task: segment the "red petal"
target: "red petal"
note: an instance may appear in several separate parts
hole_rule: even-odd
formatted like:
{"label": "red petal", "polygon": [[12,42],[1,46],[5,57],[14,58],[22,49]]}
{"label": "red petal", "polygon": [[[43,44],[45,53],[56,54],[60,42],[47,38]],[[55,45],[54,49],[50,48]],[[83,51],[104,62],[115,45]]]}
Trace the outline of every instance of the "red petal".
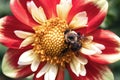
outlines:
{"label": "red petal", "polygon": [[22,40],[17,37],[16,36],[14,33],[15,30],[21,30],[31,32],[33,32],[32,28],[28,26],[23,24],[16,19],[15,17],[11,16],[7,16],[5,17],[0,19],[0,42],[6,46],[12,48],[19,48],[20,44]]}
{"label": "red petal", "polygon": [[100,3],[100,0],[96,1],[97,0],[93,1],[95,0],[88,0],[90,1],[84,0],[73,0],[73,6],[68,16],[68,22],[72,20],[70,19],[74,18],[72,17],[76,15],[74,14],[77,14],[79,12],[86,11],[87,13],[88,19],[88,23],[87,32],[85,33],[88,33],[94,30],[101,24],[105,17],[107,12],[107,6],[108,8],[107,4],[108,6],[107,1],[106,3],[103,2],[105,2],[107,0],[101,0],[102,4],[103,3],[105,3],[103,4],[102,6],[104,7],[101,7]]}
{"label": "red petal", "polygon": [[35,73],[33,80],[44,80],[44,75],[39,78],[36,78],[37,73],[43,68],[46,63],[42,62],[41,62],[38,69]]}
{"label": "red petal", "polygon": [[114,80],[114,79],[113,75],[111,71],[107,66],[103,65],[102,65],[95,63],[89,61],[89,62],[86,66],[87,73],[86,76],[81,76],[77,77],[71,70],[69,66],[68,69],[68,70],[73,80]]}
{"label": "red petal", "polygon": [[[110,49],[112,49],[113,48],[113,51],[114,51],[115,48],[118,48],[120,46],[120,38],[115,34],[112,32],[108,30],[102,30],[102,29],[99,29],[93,32],[90,35],[92,35],[94,37],[94,41],[103,44],[107,48],[103,51],[104,53],[112,54],[112,53],[115,53],[116,51],[115,52],[111,52],[111,50]],[[107,49],[109,49],[108,51]],[[107,50],[107,51],[106,51]],[[110,51],[109,50],[110,50]]]}
{"label": "red petal", "polygon": [[57,72],[56,80],[64,80],[64,70],[63,69],[59,69],[58,74]]}
{"label": "red petal", "polygon": [[44,10],[48,19],[52,17],[56,17],[57,13],[56,12],[56,6],[59,2],[59,0],[34,0],[34,1],[39,8],[41,6]]}
{"label": "red petal", "polygon": [[105,50],[103,50],[101,55],[99,55],[89,56],[90,59],[99,63],[106,64],[115,62],[119,60],[120,60],[120,48],[119,50],[120,46],[120,39],[117,35],[110,31],[106,30],[100,30],[102,29],[98,30],[97,30],[90,34],[94,37],[94,42],[96,42],[104,45],[105,46]]}
{"label": "red petal", "polygon": [[32,1],[30,0],[10,0],[10,6],[12,11],[16,18],[22,22],[23,23],[27,25],[32,27],[33,26],[37,25],[37,23],[33,20],[31,15],[29,13],[27,9],[27,5],[26,7],[27,3],[27,1]]}
{"label": "red petal", "polygon": [[16,75],[16,78],[25,78],[33,74],[33,72],[31,70],[30,66],[25,66],[24,68],[20,69],[19,70]]}
{"label": "red petal", "polygon": [[32,72],[30,68],[30,66],[26,66],[22,67],[18,66],[17,61],[18,63],[18,59],[20,56],[25,50],[10,49],[9,49],[4,56],[2,64],[2,69],[4,74],[9,77],[14,78],[22,78],[28,76],[32,74]]}

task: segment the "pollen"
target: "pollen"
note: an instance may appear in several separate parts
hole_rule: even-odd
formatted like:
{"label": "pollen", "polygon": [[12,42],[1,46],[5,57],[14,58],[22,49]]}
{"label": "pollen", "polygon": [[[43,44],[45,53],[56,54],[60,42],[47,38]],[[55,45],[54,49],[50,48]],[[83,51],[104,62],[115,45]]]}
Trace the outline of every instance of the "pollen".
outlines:
{"label": "pollen", "polygon": [[73,53],[69,51],[70,52],[64,53],[62,52],[67,48],[67,44],[65,44],[64,32],[68,29],[69,29],[69,27],[66,22],[67,21],[57,18],[53,18],[49,20],[48,20],[40,25],[41,26],[38,26],[34,28],[35,32],[34,38],[35,38],[33,45],[33,49],[35,54],[37,54],[39,59],[41,60],[39,61],[46,61],[52,64],[56,64],[59,65],[64,66],[65,63],[69,63],[71,60],[71,56],[72,58]]}

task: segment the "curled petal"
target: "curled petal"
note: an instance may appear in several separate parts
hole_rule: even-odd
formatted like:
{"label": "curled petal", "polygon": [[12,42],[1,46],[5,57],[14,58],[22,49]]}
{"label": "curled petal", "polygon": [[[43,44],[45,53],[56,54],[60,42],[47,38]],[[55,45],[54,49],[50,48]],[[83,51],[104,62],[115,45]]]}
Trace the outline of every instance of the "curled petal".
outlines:
{"label": "curled petal", "polygon": [[[88,26],[86,28],[86,33],[89,33],[93,31],[98,28],[99,25],[101,24],[105,17],[107,13],[108,5],[108,4],[107,0],[75,0],[72,2],[73,6],[69,14],[67,19],[69,23],[72,19],[77,13],[85,11],[87,13],[88,21],[88,25],[87,23]],[[80,29],[77,29],[78,32]]]}
{"label": "curled petal", "polygon": [[101,54],[103,52],[101,51],[105,49],[105,46],[102,44],[95,42],[94,41],[93,36],[88,36],[84,38],[83,37],[82,43],[83,41],[82,45],[83,45],[81,49],[80,48],[80,52],[86,55],[90,55]]}
{"label": "curled petal", "polygon": [[5,54],[3,58],[2,65],[2,70],[5,75],[12,78],[22,78],[28,76],[32,74],[32,72],[30,68],[30,66],[27,66],[19,68],[19,67],[18,63],[17,65],[18,59],[20,56],[24,51],[24,50],[10,49],[5,53]]}
{"label": "curled petal", "polygon": [[79,74],[82,76],[86,76],[87,72],[85,66],[83,65],[81,65],[80,72]]}
{"label": "curled petal", "polygon": [[80,68],[80,63],[73,61],[70,63],[70,67],[74,74],[75,72],[76,76],[79,76]]}
{"label": "curled petal", "polygon": [[89,62],[86,66],[86,73],[87,71],[86,76],[76,76],[72,71],[68,65],[67,68],[73,80],[80,80],[78,79],[83,80],[114,80],[114,77],[111,71],[107,66],[98,64],[90,61]]}
{"label": "curled petal", "polygon": [[[103,49],[104,44],[101,48],[101,46],[96,46],[93,44],[89,44],[91,45],[87,44],[90,45],[84,48],[83,46],[80,50],[80,52],[81,52],[86,55],[90,55],[101,54]],[[104,47],[104,49],[105,49],[105,48]]]}
{"label": "curled petal", "polygon": [[88,63],[88,60],[82,56],[79,56],[75,57],[74,55],[74,59],[81,64],[85,65],[86,64]]}
{"label": "curled petal", "polygon": [[101,44],[98,43],[94,43],[94,47],[95,46],[101,50],[104,50],[105,48],[105,46]]}
{"label": "curled petal", "polygon": [[91,46],[92,50],[96,51],[97,54],[101,54],[102,52],[99,48],[94,45]]}
{"label": "curled petal", "polygon": [[46,19],[47,21],[43,8],[41,7],[37,8],[37,7],[33,1],[29,2],[27,2],[27,7],[29,11],[34,19],[34,20],[40,24],[42,23],[40,22],[45,22]]}
{"label": "curled petal", "polygon": [[[107,30],[105,30],[99,29],[101,30],[97,30],[90,34],[94,36],[94,42],[96,42],[104,45],[105,47],[105,48],[103,51],[102,49],[102,54],[98,55],[100,54],[97,55],[91,56],[89,56],[90,59],[96,62],[104,64],[112,63],[117,61],[120,60],[120,56],[119,58],[120,54],[120,48],[119,50],[120,46],[120,38],[115,34],[114,33]],[[104,47],[98,44],[95,46],[101,47],[99,48],[103,49]]]}
{"label": "curled petal", "polygon": [[21,0],[10,0],[10,7],[12,12],[17,19],[23,23],[31,27],[38,25],[32,18],[32,17],[29,13],[27,9],[26,3],[28,3],[26,2],[30,0],[23,0],[25,1]]}
{"label": "curled petal", "polygon": [[[85,60],[79,60],[84,58],[79,58],[74,56],[71,62],[70,63],[70,67],[74,74],[76,74],[76,76],[80,76],[78,75],[85,76],[86,75],[86,71],[84,65],[87,64],[87,60],[83,59]],[[81,61],[86,61],[84,63],[85,64],[81,64]],[[82,63],[83,63],[83,62],[82,62]]]}
{"label": "curled petal", "polygon": [[81,48],[80,51],[81,52],[86,55],[92,55],[96,54],[96,51],[89,49],[85,48]]}
{"label": "curled petal", "polygon": [[71,29],[76,29],[80,28],[87,27],[88,18],[86,12],[79,12],[79,13],[75,15],[69,25]]}

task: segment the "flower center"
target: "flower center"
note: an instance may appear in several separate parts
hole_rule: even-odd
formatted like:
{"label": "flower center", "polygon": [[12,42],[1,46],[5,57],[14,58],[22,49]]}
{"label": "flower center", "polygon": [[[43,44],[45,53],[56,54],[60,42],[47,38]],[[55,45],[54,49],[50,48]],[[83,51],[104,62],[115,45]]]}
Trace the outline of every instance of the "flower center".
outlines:
{"label": "flower center", "polygon": [[72,55],[73,57],[73,53],[70,51],[66,51],[65,53],[65,49],[69,48],[68,47],[68,44],[65,43],[66,39],[65,38],[65,31],[69,29],[69,27],[66,22],[65,20],[62,20],[58,18],[53,18],[49,20],[48,20],[42,24],[38,27],[36,27],[34,28],[35,32],[35,39],[33,44],[34,48],[33,49],[36,54],[38,54],[38,59],[39,57],[40,61],[45,61],[50,62],[50,63],[59,65],[64,66],[64,65],[67,61],[68,64],[71,60]]}

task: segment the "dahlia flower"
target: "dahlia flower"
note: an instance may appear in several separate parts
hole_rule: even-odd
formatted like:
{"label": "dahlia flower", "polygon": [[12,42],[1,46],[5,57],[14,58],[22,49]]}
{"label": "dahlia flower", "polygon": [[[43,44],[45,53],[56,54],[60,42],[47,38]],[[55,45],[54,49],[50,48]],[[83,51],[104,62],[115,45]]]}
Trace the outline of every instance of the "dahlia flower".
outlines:
{"label": "dahlia flower", "polygon": [[69,73],[73,80],[115,80],[111,71],[107,66],[109,64],[120,60],[120,38],[112,32],[107,30],[100,29],[98,27],[102,22],[107,14],[108,4],[106,0],[10,0],[10,6],[13,16],[7,16],[0,19],[0,42],[8,48],[4,56],[2,64],[2,69],[4,74],[9,77],[14,78],[23,78],[28,76],[33,75],[33,80],[64,80],[64,74],[65,68]]}

